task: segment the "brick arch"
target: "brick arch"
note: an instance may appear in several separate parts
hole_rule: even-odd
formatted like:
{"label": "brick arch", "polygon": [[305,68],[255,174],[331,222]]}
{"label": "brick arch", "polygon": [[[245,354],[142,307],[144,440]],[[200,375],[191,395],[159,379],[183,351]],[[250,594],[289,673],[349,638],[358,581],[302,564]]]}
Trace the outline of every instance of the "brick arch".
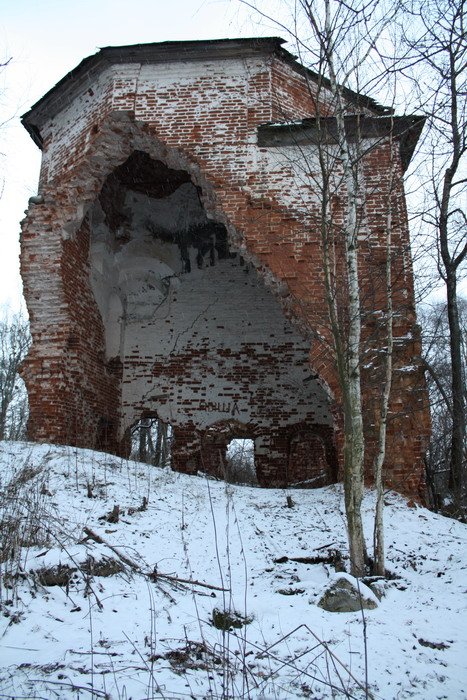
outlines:
{"label": "brick arch", "polygon": [[[30,204],[23,226],[26,231],[34,230],[36,217],[40,228],[44,209],[49,212],[48,225],[54,232],[60,231],[62,239],[72,238],[77,233],[89,209],[101,190],[107,177],[136,150],[144,151],[152,158],[161,160],[170,168],[187,170],[194,184],[202,191],[203,204],[208,214],[226,226],[232,244],[259,272],[280,301],[286,314],[299,324],[303,332],[314,335],[316,324],[310,324],[310,317],[320,318],[324,299],[323,289],[317,285],[316,277],[320,275],[320,265],[316,266],[315,278],[306,290],[298,275],[287,270],[288,261],[264,250],[264,242],[258,232],[266,231],[274,246],[281,246],[281,256],[289,255],[295,244],[295,236],[303,236],[303,220],[285,208],[272,194],[268,197],[252,198],[244,187],[215,171],[209,161],[196,153],[183,142],[164,141],[164,135],[155,125],[136,120],[133,111],[111,111],[100,123],[92,128],[86,142],[86,147],[60,172],[60,176],[40,185],[39,192],[45,202],[41,205]],[[327,349],[326,372],[331,375],[333,371],[330,353]],[[335,394],[336,380],[330,376],[327,384]],[[311,292],[315,293],[316,304],[303,300]],[[308,223],[318,225],[319,221],[315,211]],[[310,250],[310,256],[315,256],[320,248],[315,244]]]}
{"label": "brick arch", "polygon": [[287,468],[287,485],[305,488],[317,488],[336,482],[338,478],[338,463],[335,438],[332,430],[327,426],[295,426],[290,432],[288,437],[289,441]]}
{"label": "brick arch", "polygon": [[94,131],[85,150],[60,172],[60,176],[39,184],[39,196],[43,201],[39,204],[30,204],[27,217],[23,223],[23,228],[27,230],[34,228],[36,218],[40,226],[45,207],[53,216],[49,218],[51,230],[60,231],[62,239],[68,239],[76,235],[89,209],[99,194],[108,176],[136,150],[144,151],[152,158],[164,161],[168,167],[186,170],[192,178],[194,183],[202,189],[207,210],[217,216],[226,219],[222,211],[214,202],[213,187],[205,177],[197,163],[185,150],[172,145],[165,144],[159,137],[155,129],[145,123],[135,120],[133,113],[116,111],[109,113]]}
{"label": "brick arch", "polygon": [[[287,279],[281,261],[262,253],[256,236],[261,225],[277,239],[280,234],[278,212],[253,202],[235,184],[227,186],[185,148],[165,144],[152,126],[135,121],[132,113],[111,113],[93,132],[86,149],[58,178],[41,184],[42,204],[31,204],[23,228],[23,247],[22,266],[32,326],[33,347],[23,369],[31,400],[30,435],[34,438],[124,452],[128,449],[118,426],[119,387],[122,377],[122,367],[118,360],[105,362],[105,333],[95,300],[86,282],[90,228],[88,215],[108,176],[137,149],[173,168],[185,170],[202,193],[203,205],[208,213],[226,226],[232,244],[252,265],[279,301],[286,316],[299,325],[301,333],[309,337],[312,344],[310,371],[319,380],[331,401],[336,397],[337,384],[333,375],[333,362],[328,349],[319,341],[311,326],[309,308],[296,300],[300,289],[295,281]],[[48,267],[61,272],[47,279],[48,290],[43,290],[44,280],[35,272]],[[51,290],[55,305],[52,312],[44,313],[43,299]],[[46,346],[41,342],[44,332],[53,338]],[[37,239],[47,237],[47,244],[38,248]],[[37,377],[41,377],[41,392],[38,392]],[[270,480],[271,474],[265,473],[264,482]],[[299,225],[289,218],[288,226]]]}
{"label": "brick arch", "polygon": [[225,420],[217,421],[206,428],[200,437],[200,467],[202,471],[219,478],[224,478],[226,473],[227,463],[226,453],[228,445],[232,439],[236,438],[243,439],[255,439],[258,434],[258,430],[256,426],[249,425],[235,419],[227,419]]}
{"label": "brick arch", "polygon": [[[280,303],[285,313],[318,347],[310,356],[311,366],[323,380],[323,384],[332,396],[339,396],[338,383],[331,351],[320,339],[321,330],[316,334],[316,328],[327,327],[323,320],[324,280],[316,280],[321,275],[320,264],[316,266],[314,278],[306,288],[300,276],[287,270],[287,257],[294,246],[294,237],[302,234],[303,220],[296,217],[273,197],[252,198],[243,187],[214,171],[211,164],[189,149],[186,145],[165,142],[164,137],[153,124],[137,121],[131,111],[113,111],[96,127],[91,129],[86,148],[59,177],[39,187],[45,203],[41,205],[30,204],[27,217],[23,224],[24,231],[33,231],[38,217],[38,228],[42,228],[44,208],[48,211],[48,226],[64,240],[74,237],[82,225],[91,206],[100,192],[108,176],[136,150],[145,151],[151,158],[163,161],[169,168],[186,170],[202,194],[203,204],[209,216],[225,225],[232,245],[257,270]],[[282,247],[279,256],[264,250],[264,235],[271,239],[272,245]],[[309,247],[311,260],[321,255],[319,245],[315,243]],[[318,226],[318,219],[313,215],[310,221]],[[318,358],[316,367],[312,355]]]}

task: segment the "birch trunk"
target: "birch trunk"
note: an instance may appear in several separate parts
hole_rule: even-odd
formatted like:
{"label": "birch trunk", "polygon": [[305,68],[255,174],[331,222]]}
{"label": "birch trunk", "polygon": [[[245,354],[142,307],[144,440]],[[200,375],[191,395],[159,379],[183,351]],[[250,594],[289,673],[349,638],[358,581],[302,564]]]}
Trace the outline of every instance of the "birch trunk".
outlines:
{"label": "birch trunk", "polygon": [[378,437],[378,449],[374,461],[374,473],[376,496],[373,542],[374,558],[374,574],[385,577],[384,524],[383,518],[384,498],[383,464],[385,460],[386,450],[386,440],[389,400],[392,383],[393,351],[393,305],[392,282],[392,207],[391,198],[394,178],[393,163],[393,146],[392,139],[390,144],[391,152],[391,167],[387,206],[386,229],[386,335],[387,349],[385,363],[385,375],[381,400],[379,432]]}
{"label": "birch trunk", "polygon": [[168,465],[169,459],[169,450],[168,429],[168,425],[159,419],[159,428],[161,435],[161,459],[160,466],[165,467]]}
{"label": "birch trunk", "polygon": [[344,241],[348,288],[348,310],[349,314],[348,335],[345,351],[345,357],[338,358],[338,365],[342,369],[341,384],[344,401],[344,433],[345,437],[344,458],[344,481],[345,501],[351,568],[352,575],[360,577],[365,574],[366,553],[361,511],[364,483],[364,440],[361,394],[360,356],[361,321],[360,294],[358,268],[358,166],[354,165],[345,127],[343,103],[334,67],[334,52],[330,14],[330,0],[326,0],[325,8],[326,54],[326,60],[330,77],[331,90],[335,99],[337,132],[339,157],[342,164],[346,188],[346,209],[344,227]]}

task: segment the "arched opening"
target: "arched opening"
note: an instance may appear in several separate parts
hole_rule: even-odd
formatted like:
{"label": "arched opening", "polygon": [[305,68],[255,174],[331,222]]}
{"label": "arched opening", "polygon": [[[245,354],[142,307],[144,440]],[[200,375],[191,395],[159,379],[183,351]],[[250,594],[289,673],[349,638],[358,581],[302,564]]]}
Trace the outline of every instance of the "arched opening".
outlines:
{"label": "arched opening", "polygon": [[201,467],[203,471],[211,475],[225,480],[230,483],[236,483],[258,485],[255,466],[255,443],[256,439],[255,428],[250,425],[246,425],[234,419],[228,419],[217,422],[206,429],[201,439]]}
{"label": "arched opening", "polygon": [[[243,480],[229,444],[233,440],[254,440],[254,466],[249,466],[248,482],[257,478],[259,485],[284,485],[290,465],[290,436],[297,426],[333,431],[333,418],[328,394],[309,364],[311,338],[303,337],[286,317],[276,297],[266,285],[261,273],[245,261],[231,244],[224,223],[212,219],[204,205],[205,195],[187,170],[174,168],[137,150],[108,176],[89,214],[90,284],[104,327],[106,368],[115,365],[120,368],[120,441],[133,426],[133,455],[146,460],[158,433],[152,436],[153,420],[172,427],[171,462],[174,468],[189,473],[206,471],[222,478]],[[229,427],[221,440],[213,427],[220,423]],[[328,448],[324,459],[335,459]]]}
{"label": "arched opening", "polygon": [[136,422],[130,430],[131,440],[131,446],[130,457],[135,460],[163,468],[171,467],[172,461],[172,450],[173,430],[171,425],[161,420],[157,417],[143,417]]}
{"label": "arched opening", "polygon": [[232,438],[227,445],[226,450],[227,479],[230,483],[257,484],[255,464],[255,443],[253,438]]}
{"label": "arched opening", "polygon": [[293,432],[290,438],[287,471],[287,481],[289,486],[299,488],[317,488],[325,486],[337,481],[337,471],[332,467],[335,462],[333,458],[334,446],[331,433],[328,429],[319,431],[302,428]]}

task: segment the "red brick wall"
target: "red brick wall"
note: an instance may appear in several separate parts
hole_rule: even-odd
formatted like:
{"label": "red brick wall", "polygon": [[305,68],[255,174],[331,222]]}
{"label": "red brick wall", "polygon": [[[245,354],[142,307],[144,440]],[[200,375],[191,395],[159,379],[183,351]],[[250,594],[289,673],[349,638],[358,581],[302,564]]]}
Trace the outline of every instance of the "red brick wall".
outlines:
{"label": "red brick wall", "polygon": [[[294,159],[282,157],[276,149],[257,147],[256,127],[267,122],[289,118],[299,119],[314,112],[305,80],[279,61],[262,58],[153,65],[123,64],[110,67],[84,85],[78,97],[43,127],[44,157],[40,186],[45,204],[31,206],[22,228],[22,271],[34,342],[24,370],[31,406],[30,438],[111,447],[117,451],[116,432],[122,437],[121,415],[118,410],[121,368],[105,361],[102,323],[89,287],[87,214],[109,174],[136,150],[142,150],[171,167],[185,169],[200,192],[207,213],[227,226],[232,249],[243,255],[279,299],[284,313],[310,341],[310,368],[318,374],[333,396],[334,433],[332,441],[341,460],[342,424],[335,364],[329,347],[320,234],[320,201],[314,182],[317,172],[311,151],[305,170],[298,170]],[[395,187],[389,187],[396,206],[393,237],[396,321],[396,368],[388,443],[387,476],[400,490],[413,494],[421,481],[423,444],[429,429],[425,390],[418,361],[420,346],[414,323],[413,287],[406,216],[399,169]],[[364,377],[364,399],[369,440],[368,469],[373,457],[376,407],[381,388],[376,349],[381,341],[377,314],[384,306],[383,277],[385,208],[387,203],[389,146],[382,142],[365,157],[368,215],[361,241],[360,268],[365,312],[363,340],[368,357]],[[317,437],[307,437],[311,451],[316,452],[316,468],[321,474],[324,454],[330,452]],[[196,444],[191,423],[177,427],[176,442]],[[295,438],[296,474],[302,479],[304,450]],[[335,221],[343,216],[344,199],[337,191],[334,203]],[[262,472],[273,480],[283,466],[266,464]],[[97,437],[99,420],[110,441]],[[271,434],[270,441],[279,444],[282,438]],[[342,258],[337,248],[337,270]]]}

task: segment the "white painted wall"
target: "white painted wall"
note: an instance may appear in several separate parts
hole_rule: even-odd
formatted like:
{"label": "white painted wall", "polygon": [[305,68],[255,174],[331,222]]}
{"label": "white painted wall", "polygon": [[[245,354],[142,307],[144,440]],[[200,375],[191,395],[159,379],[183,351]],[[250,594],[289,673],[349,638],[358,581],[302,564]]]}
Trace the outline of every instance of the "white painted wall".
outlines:
{"label": "white painted wall", "polygon": [[291,425],[312,417],[317,424],[332,424],[325,393],[317,381],[311,378],[308,363],[309,341],[304,340],[285,318],[277,301],[253,268],[243,263],[238,255],[198,269],[196,262],[197,248],[189,248],[192,271],[184,274],[180,252],[177,244],[160,241],[157,230],[178,231],[207,220],[194,185],[181,185],[170,197],[158,200],[128,190],[124,206],[128,222],[116,236],[105,226],[102,209],[96,204],[92,219],[91,256],[91,283],[106,329],[107,357],[119,354],[124,364],[122,404],[123,425],[127,427],[139,418],[143,409],[154,411],[163,420],[178,426],[192,420],[199,429],[228,418],[258,425]]}

